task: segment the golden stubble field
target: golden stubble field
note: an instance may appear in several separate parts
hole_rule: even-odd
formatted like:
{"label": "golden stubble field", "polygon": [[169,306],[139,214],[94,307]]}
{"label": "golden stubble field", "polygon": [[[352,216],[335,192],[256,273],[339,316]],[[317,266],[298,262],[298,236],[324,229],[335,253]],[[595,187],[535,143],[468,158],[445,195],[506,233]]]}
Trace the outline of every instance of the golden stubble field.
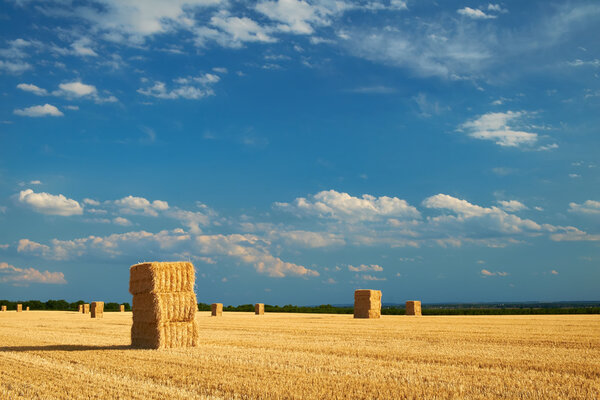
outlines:
{"label": "golden stubble field", "polygon": [[390,399],[413,398],[442,399],[452,398],[469,399],[600,399],[600,316],[504,316],[426,317],[384,316],[378,320],[354,320],[351,315],[278,314],[225,313],[223,317],[210,317],[208,312],[197,313],[202,339],[199,348],[166,350],[134,350],[129,348],[131,313],[107,313],[99,321],[75,312],[0,312],[0,399],[280,399]]}

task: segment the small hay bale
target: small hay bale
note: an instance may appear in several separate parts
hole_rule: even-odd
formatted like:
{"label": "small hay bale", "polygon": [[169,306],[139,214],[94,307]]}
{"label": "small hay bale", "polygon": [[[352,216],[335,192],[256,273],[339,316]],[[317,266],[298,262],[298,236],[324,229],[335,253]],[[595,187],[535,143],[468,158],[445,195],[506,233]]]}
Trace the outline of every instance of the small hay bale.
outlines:
{"label": "small hay bale", "polygon": [[255,306],[255,315],[264,315],[264,304],[262,303],[256,303]]}
{"label": "small hay bale", "polygon": [[132,347],[139,348],[158,349],[188,347],[197,347],[199,344],[199,328],[195,320],[183,322],[170,322],[159,324],[151,322],[134,322],[132,326],[131,335]]}
{"label": "small hay bale", "polygon": [[104,302],[99,301],[95,301],[91,303],[91,318],[103,318]]}
{"label": "small hay bale", "polygon": [[22,304],[17,304],[16,308],[16,312],[22,312]]}
{"label": "small hay bale", "polygon": [[177,292],[173,293],[151,293],[137,294],[133,296],[132,308],[134,321],[143,322],[154,322],[158,323],[190,321],[194,319],[197,309],[196,297],[194,292]]}
{"label": "small hay bale", "polygon": [[83,313],[83,304],[79,304],[78,307],[78,311],[79,313]]}
{"label": "small hay bale", "polygon": [[85,314],[89,314],[90,312],[90,304],[86,303],[87,304],[83,304],[82,313]]}
{"label": "small hay bale", "polygon": [[120,312],[124,312],[125,310],[125,305],[121,304],[120,307]]}
{"label": "small hay bale", "polygon": [[7,310],[7,306],[6,305],[2,305],[1,307],[1,311],[4,312],[8,311]]}
{"label": "small hay bale", "polygon": [[420,316],[422,315],[421,308],[421,301],[406,301],[406,315],[415,316]]}
{"label": "small hay bale", "polygon": [[354,300],[354,318],[359,318],[376,319],[381,317],[381,302],[382,294],[380,290],[359,289],[355,291]]}
{"label": "small hay bale", "polygon": [[27,306],[25,311],[30,311],[30,307],[28,306]]}
{"label": "small hay bale", "polygon": [[162,293],[185,292],[194,292],[195,273],[193,264],[189,262],[150,262],[135,265],[130,268],[130,279],[129,292],[133,295],[144,293]]}
{"label": "small hay bale", "polygon": [[223,312],[223,304],[221,303],[212,303],[211,306],[211,316],[222,316]]}

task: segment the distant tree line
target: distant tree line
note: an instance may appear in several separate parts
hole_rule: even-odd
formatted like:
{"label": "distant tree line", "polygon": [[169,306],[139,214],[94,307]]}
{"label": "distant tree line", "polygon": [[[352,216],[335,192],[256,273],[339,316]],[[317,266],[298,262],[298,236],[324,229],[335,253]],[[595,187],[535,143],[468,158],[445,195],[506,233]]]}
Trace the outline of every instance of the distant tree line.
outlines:
{"label": "distant tree line", "polygon": [[[8,310],[16,310],[16,304],[22,304],[24,309],[29,306],[31,310],[43,310],[66,311],[78,311],[79,304],[85,304],[86,302],[82,300],[70,303],[64,300],[50,300],[43,302],[37,300],[21,301],[0,300],[0,305],[6,305]],[[120,303],[109,302],[104,304],[104,311],[119,311],[121,304],[125,304],[125,310],[130,311],[131,307],[129,303]]]}

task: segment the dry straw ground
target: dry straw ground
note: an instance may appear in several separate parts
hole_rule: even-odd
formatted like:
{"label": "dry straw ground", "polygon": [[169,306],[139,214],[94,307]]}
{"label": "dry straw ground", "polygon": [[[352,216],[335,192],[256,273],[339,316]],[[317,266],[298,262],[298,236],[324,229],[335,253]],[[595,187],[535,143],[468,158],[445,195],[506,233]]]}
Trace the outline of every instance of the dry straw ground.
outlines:
{"label": "dry straw ground", "polygon": [[0,313],[0,399],[225,399],[281,398],[304,399],[368,398],[489,399],[600,399],[600,316],[504,316],[426,317],[384,316],[377,320],[354,320],[351,315],[268,314],[257,319],[253,313],[224,313],[223,318],[210,318],[210,312],[201,312],[195,317],[200,326],[201,344],[198,348],[161,350],[133,350],[129,348],[131,313],[106,313],[103,319],[95,320],[76,312],[17,312]]}

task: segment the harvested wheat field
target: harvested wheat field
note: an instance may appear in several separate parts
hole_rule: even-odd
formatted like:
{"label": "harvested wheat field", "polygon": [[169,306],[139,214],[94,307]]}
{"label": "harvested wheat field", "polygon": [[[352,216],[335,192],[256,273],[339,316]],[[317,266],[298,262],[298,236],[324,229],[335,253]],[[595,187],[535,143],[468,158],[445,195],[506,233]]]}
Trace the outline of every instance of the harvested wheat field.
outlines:
{"label": "harvested wheat field", "polygon": [[76,312],[32,311],[28,313],[7,312],[0,314],[0,399],[220,399],[271,399],[282,398],[305,399],[377,398],[382,399],[417,398],[440,399],[454,398],[469,399],[515,398],[540,399],[600,399],[600,316],[505,316],[429,317],[384,316],[376,320],[357,320],[351,315],[279,314],[268,313],[259,319],[252,313],[225,313],[222,318],[210,318],[210,312],[200,312],[195,316],[200,328],[200,347],[160,350],[130,349],[131,313],[105,313],[104,318],[97,320]]}

